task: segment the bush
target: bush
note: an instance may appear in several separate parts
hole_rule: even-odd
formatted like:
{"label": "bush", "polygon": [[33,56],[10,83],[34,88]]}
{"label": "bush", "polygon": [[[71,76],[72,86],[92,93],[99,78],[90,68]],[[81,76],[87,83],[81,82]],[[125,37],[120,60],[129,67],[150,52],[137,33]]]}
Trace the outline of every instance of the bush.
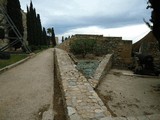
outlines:
{"label": "bush", "polygon": [[11,54],[7,53],[0,52],[0,59],[5,59],[3,60],[10,59],[10,55]]}
{"label": "bush", "polygon": [[70,50],[73,54],[78,55],[78,54],[82,54],[84,58],[86,55],[86,54],[90,54],[94,53],[94,49],[96,45],[96,40],[92,39],[79,39],[81,40],[76,40],[70,44]]}

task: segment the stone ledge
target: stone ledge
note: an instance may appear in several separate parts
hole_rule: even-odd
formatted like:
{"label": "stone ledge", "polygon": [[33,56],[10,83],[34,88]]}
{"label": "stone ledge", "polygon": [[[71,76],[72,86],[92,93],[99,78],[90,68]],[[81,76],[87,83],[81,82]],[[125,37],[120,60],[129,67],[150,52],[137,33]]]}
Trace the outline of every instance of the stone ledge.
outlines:
{"label": "stone ledge", "polygon": [[107,72],[108,73],[112,66],[112,62],[113,54],[107,54],[101,62],[96,70],[94,74],[93,79],[89,79],[89,81],[94,89],[95,88],[96,88],[104,76],[104,74],[105,76]]}
{"label": "stone ledge", "polygon": [[154,115],[150,115],[136,116],[122,117],[108,117],[100,119],[101,120],[159,120],[160,116],[160,114],[152,114]]}
{"label": "stone ledge", "polygon": [[57,75],[60,85],[62,93],[62,96],[66,113],[68,120],[81,120],[96,119],[94,120],[104,119],[107,117],[111,116],[111,115],[100,98],[99,97],[85,77],[76,69],[74,63],[69,56],[67,52],[64,51],[59,49],[55,49],[55,58],[56,65]]}

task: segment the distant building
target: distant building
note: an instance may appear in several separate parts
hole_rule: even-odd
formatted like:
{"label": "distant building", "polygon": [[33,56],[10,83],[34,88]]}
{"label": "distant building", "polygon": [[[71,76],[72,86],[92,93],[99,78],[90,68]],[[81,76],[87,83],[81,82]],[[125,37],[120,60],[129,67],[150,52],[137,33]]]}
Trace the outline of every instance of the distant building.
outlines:
{"label": "distant building", "polygon": [[59,38],[57,37],[55,37],[56,43],[58,46],[59,42]]}

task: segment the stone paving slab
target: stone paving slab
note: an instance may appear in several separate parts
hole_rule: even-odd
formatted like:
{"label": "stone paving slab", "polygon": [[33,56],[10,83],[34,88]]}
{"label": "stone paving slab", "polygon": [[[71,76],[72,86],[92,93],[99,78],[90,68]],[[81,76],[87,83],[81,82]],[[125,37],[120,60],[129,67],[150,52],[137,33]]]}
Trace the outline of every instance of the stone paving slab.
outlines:
{"label": "stone paving slab", "polygon": [[153,114],[155,115],[150,115],[146,117],[150,119],[148,120],[160,120],[160,114]]}
{"label": "stone paving slab", "polygon": [[152,114],[154,115],[141,116],[137,116],[123,117],[108,117],[100,119],[101,120],[160,120],[160,114]]}
{"label": "stone paving slab", "polygon": [[102,101],[92,87],[85,77],[76,69],[74,64],[70,57],[69,56],[65,51],[59,49],[55,49],[56,53],[55,51],[57,73],[59,73],[59,75],[57,75],[60,81],[63,97],[65,103],[67,115],[69,119],[70,120],[88,120],[90,119],[99,120],[103,118],[104,120],[107,116],[111,116],[109,112]]}

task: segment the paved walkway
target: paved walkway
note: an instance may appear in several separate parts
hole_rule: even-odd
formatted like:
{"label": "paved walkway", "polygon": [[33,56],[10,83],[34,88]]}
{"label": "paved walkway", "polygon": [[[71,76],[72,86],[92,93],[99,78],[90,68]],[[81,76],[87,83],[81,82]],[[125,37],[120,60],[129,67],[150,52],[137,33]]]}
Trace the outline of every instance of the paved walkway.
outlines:
{"label": "paved walkway", "polygon": [[52,109],[53,105],[52,106],[53,92],[53,49],[49,49],[47,50],[42,52],[35,57],[20,65],[5,72],[1,74],[0,75],[0,120],[38,120],[41,116],[43,111],[45,111],[49,109]]}

